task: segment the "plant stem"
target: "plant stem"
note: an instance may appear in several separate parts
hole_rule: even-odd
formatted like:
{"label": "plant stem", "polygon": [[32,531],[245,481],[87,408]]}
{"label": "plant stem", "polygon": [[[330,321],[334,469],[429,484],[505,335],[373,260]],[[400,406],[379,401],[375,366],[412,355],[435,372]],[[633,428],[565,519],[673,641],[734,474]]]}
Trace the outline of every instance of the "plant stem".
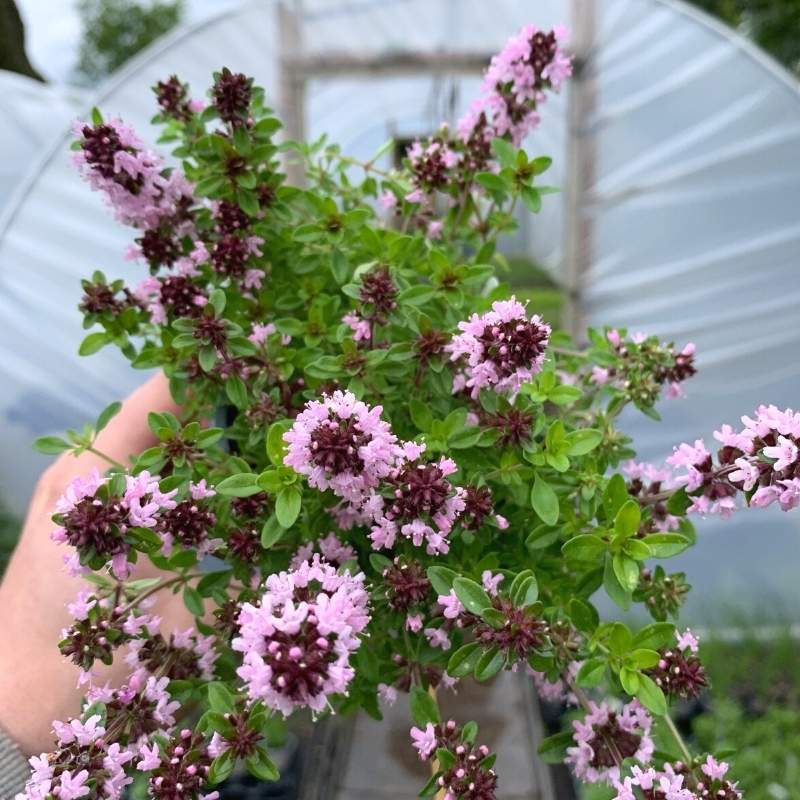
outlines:
{"label": "plant stem", "polygon": [[668,712],[664,717],[664,721],[680,750],[687,768],[691,769],[693,762],[693,758],[682,736],[675,725]]}
{"label": "plant stem", "polygon": [[188,573],[190,574],[176,576],[172,578],[166,579],[148,588],[138,595],[125,606],[123,608],[121,614],[126,613],[138,605],[146,598],[168,587],[177,583],[185,583],[192,579],[202,577],[202,573]]}
{"label": "plant stem", "polygon": [[[439,770],[439,763],[437,759],[433,758],[430,763],[431,775],[435,775]],[[437,693],[436,689],[431,685],[429,685],[427,690],[429,695],[438,706]],[[435,800],[444,800],[445,796],[445,788],[440,788],[434,796]]]}
{"label": "plant stem", "polygon": [[550,350],[556,354],[561,355],[568,357],[574,357],[584,359],[588,358],[588,352],[582,351],[567,348],[557,347],[551,347]]}
{"label": "plant stem", "polygon": [[102,452],[96,449],[92,446],[87,446],[85,451],[92,453],[105,461],[112,466],[122,472],[126,472],[126,467],[121,464]]}

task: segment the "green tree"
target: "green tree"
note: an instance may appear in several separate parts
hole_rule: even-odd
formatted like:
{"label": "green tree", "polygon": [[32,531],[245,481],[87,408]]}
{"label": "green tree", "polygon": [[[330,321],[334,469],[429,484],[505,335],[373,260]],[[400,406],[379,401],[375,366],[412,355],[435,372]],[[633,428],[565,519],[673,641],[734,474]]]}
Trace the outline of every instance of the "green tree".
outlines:
{"label": "green tree", "polygon": [[149,2],[136,2],[132,0],[79,0],[78,7],[84,30],[77,67],[80,73],[90,80],[101,78],[112,72],[153,41],[173,28],[181,19],[184,7],[183,0],[153,0]]}
{"label": "green tree", "polygon": [[0,69],[19,73],[40,81],[44,80],[37,70],[32,66],[25,51],[24,42],[25,36],[24,25],[14,0],[0,0]]}
{"label": "green tree", "polygon": [[800,71],[800,0],[691,0],[695,5],[716,16],[749,37],[787,67],[796,73]]}

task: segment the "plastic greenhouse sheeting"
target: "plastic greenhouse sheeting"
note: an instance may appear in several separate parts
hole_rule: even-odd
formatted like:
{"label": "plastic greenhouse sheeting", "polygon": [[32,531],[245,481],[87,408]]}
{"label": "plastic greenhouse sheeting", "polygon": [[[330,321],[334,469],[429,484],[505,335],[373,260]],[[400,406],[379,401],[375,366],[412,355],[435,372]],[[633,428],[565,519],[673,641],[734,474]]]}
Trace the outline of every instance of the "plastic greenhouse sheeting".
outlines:
{"label": "plastic greenhouse sheeting", "polygon": [[81,102],[81,94],[72,89],[66,91],[9,71],[0,70],[0,151],[3,155],[0,161],[0,209],[10,202],[15,190],[32,166],[38,162],[42,153],[55,137],[60,137],[64,128],[77,111]]}
{"label": "plastic greenhouse sheeting", "polygon": [[[580,293],[582,317],[587,323],[623,325],[698,346],[700,374],[686,385],[691,398],[662,403],[663,424],[632,414],[624,420],[645,458],[662,459],[676,442],[710,434],[722,422],[734,423],[761,402],[797,406],[800,390],[796,310],[800,296],[798,199],[800,195],[800,95],[795,81],[744,39],[680,2],[669,0],[595,0],[594,36],[587,63],[592,89],[591,109],[571,135],[567,125],[569,90],[545,104],[542,125],[525,146],[555,159],[548,183],[563,186],[568,176],[568,155],[590,156],[592,167],[574,213],[566,215],[568,195],[550,197],[539,217],[526,220],[514,245],[564,278],[564,239],[576,220],[592,235]],[[79,360],[79,279],[96,268],[137,281],[142,269],[121,259],[129,236],[71,171],[66,134],[39,166],[0,224],[0,312],[6,328],[0,351],[0,418],[6,446],[0,462],[0,493],[20,510],[45,459],[28,452],[31,438],[91,419],[106,402],[121,397],[143,378],[110,350]],[[305,56],[347,52],[373,56],[400,51],[493,53],[520,25],[582,24],[572,11],[586,12],[590,0],[541,0],[533,7],[522,0],[407,0],[325,2],[304,2],[301,27]],[[155,106],[148,87],[173,72],[190,82],[196,96],[207,89],[211,71],[222,65],[254,75],[280,109],[277,16],[274,2],[251,2],[160,41],[109,80],[94,100],[108,114],[118,114],[154,141],[149,121]],[[409,74],[360,77],[331,75],[313,78],[307,86],[305,116],[309,136],[326,132],[348,152],[368,159],[389,135],[404,137],[427,133],[442,120],[458,118],[476,91],[481,76]],[[713,592],[733,597],[740,591],[747,564],[747,586],[796,598],[794,565],[800,555],[796,517],[754,510],[726,523],[706,521],[698,548],[674,561],[702,579],[697,608]],[[720,546],[738,559],[717,559]]]}

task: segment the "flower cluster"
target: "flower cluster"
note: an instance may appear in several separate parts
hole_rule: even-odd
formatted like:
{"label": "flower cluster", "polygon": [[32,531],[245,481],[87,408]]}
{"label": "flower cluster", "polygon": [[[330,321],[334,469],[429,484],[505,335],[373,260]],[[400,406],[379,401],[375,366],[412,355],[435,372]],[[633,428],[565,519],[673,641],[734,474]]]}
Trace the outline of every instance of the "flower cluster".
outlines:
{"label": "flower cluster", "polygon": [[88,795],[94,790],[93,796],[102,796],[114,800],[121,798],[125,787],[134,780],[126,774],[126,765],[133,759],[133,754],[116,742],[108,743],[105,737],[106,729],[102,724],[100,715],[93,715],[84,722],[75,718],[68,723],[55,722],[56,746],[54,752],[31,758],[32,775],[20,797],[26,800],[41,800],[52,795],[62,800],[75,800]]}
{"label": "flower cluster", "polygon": [[175,800],[175,798],[197,798],[197,800],[218,800],[218,792],[202,792],[207,787],[212,756],[202,734],[184,728],[169,741],[161,752],[156,744],[151,747],[143,746],[140,752],[141,760],[137,765],[137,769],[149,772],[148,789],[149,796],[158,800]]}
{"label": "flower cluster", "polygon": [[652,464],[632,460],[622,465],[623,472],[628,479],[628,490],[630,495],[648,504],[652,514],[648,522],[648,532],[657,531],[663,532],[677,530],[680,524],[680,518],[669,513],[666,506],[665,494],[676,488],[675,476],[671,470],[664,468],[659,468]]}
{"label": "flower cluster", "polygon": [[375,325],[385,325],[391,312],[397,307],[396,299],[398,291],[392,279],[389,269],[383,265],[370,271],[363,276],[359,293],[359,299],[361,303],[361,310],[348,312],[341,320],[352,329],[354,340],[372,342]]}
{"label": "flower cluster", "polygon": [[365,493],[379,484],[390,472],[398,451],[396,438],[387,423],[381,419],[382,406],[369,407],[349,392],[335,391],[332,395],[323,397],[322,401],[311,401],[297,417],[291,429],[283,435],[289,449],[283,462],[307,477],[310,485],[321,490],[331,489],[337,496],[356,504],[363,501]]}
{"label": "flower cluster", "polygon": [[299,547],[294,556],[290,565],[293,570],[300,567],[302,563],[311,559],[315,552],[315,546],[318,547],[322,560],[332,565],[339,566],[356,559],[357,554],[352,546],[341,541],[334,531],[315,542],[309,542]]}
{"label": "flower cluster", "polygon": [[661,771],[651,767],[644,769],[635,764],[632,768],[631,774],[615,786],[617,793],[614,800],[637,800],[636,788],[646,800],[704,800],[708,798],[724,798],[728,800],[739,800],[742,796],[735,783],[730,782],[726,777],[729,765],[725,762],[718,762],[709,754],[704,763],[700,764],[699,769],[691,770],[684,764],[678,761],[674,764],[664,763]]}
{"label": "flower cluster", "polygon": [[743,430],[737,431],[726,425],[713,434],[720,443],[717,464],[701,438],[692,445],[684,443],[677,447],[667,461],[673,468],[684,470],[676,479],[692,497],[690,512],[728,516],[736,510],[736,497],[740,492],[745,495],[750,506],[765,507],[777,502],[783,511],[792,510],[800,504],[800,414],[789,409],[781,411],[773,405],[762,405],[756,410],[754,418],[742,416]]}
{"label": "flower cluster", "polygon": [[548,32],[541,31],[532,25],[526,25],[518,34],[510,38],[501,52],[493,57],[484,77],[481,96],[476,99],[458,125],[459,134],[465,142],[477,134],[485,140],[507,136],[518,146],[539,123],[538,105],[546,99],[545,90],[558,91],[572,71],[571,59],[562,51],[560,43],[566,38],[566,30],[560,26]]}
{"label": "flower cluster", "polygon": [[58,525],[51,535],[54,542],[70,544],[77,552],[66,560],[72,574],[79,574],[83,566],[98,567],[108,562],[117,577],[124,579],[130,571],[128,557],[131,547],[125,535],[133,527],[156,529],[163,512],[176,507],[174,499],[177,489],[163,494],[159,488],[158,480],[145,471],[135,476],[126,475],[126,488],[121,495],[111,494],[107,478],[102,478],[95,469],[88,477],[75,479],[57,503],[53,519]]}
{"label": "flower cluster", "polygon": [[552,329],[537,314],[529,318],[525,306],[513,297],[506,301],[495,301],[490,311],[482,315],[475,314],[467,321],[460,322],[458,326],[462,333],[454,336],[447,348],[452,361],[466,361],[463,371],[457,374],[454,380],[454,391],[469,390],[471,397],[476,398],[482,388],[490,388],[499,393],[517,394],[522,385],[540,371]]}
{"label": "flower cluster", "polygon": [[174,631],[167,640],[162,634],[157,632],[145,638],[138,638],[130,643],[126,661],[134,670],[133,676],[140,680],[152,675],[159,676],[166,676],[171,680],[186,680],[193,679],[212,680],[214,672],[212,667],[220,654],[214,649],[215,637],[202,635],[192,628],[181,631]]}
{"label": "flower cluster", "polygon": [[690,699],[696,697],[708,683],[704,669],[697,655],[698,649],[698,641],[688,628],[682,635],[676,632],[677,646],[659,651],[659,662],[646,672],[664,692],[668,697],[675,698]]}
{"label": "flower cluster", "polygon": [[375,549],[392,548],[399,534],[410,540],[416,548],[425,545],[428,555],[446,554],[450,547],[448,537],[455,522],[465,509],[464,490],[460,487],[454,487],[447,478],[459,470],[453,459],[443,457],[436,461],[426,461],[420,458],[425,447],[406,443],[403,454],[384,482],[390,492],[374,515],[374,522],[369,537]]}
{"label": "flower cluster", "polygon": [[599,705],[589,700],[587,713],[582,719],[573,721],[573,738],[576,745],[568,748],[566,762],[571,765],[577,777],[589,783],[616,783],[620,777],[620,763],[627,758],[633,758],[644,765],[650,761],[654,750],[654,744],[650,734],[652,720],[648,712],[634,699],[617,712],[604,702]]}
{"label": "flower cluster", "polygon": [[657,337],[638,332],[627,338],[623,330],[611,329],[606,331],[605,342],[611,349],[612,356],[605,366],[594,366],[588,376],[589,382],[599,387],[607,385],[615,387],[640,408],[651,407],[658,398],[663,387],[667,385],[666,398],[676,398],[684,396],[682,383],[697,373],[694,361],[695,347],[694,343],[688,343],[679,351],[673,344],[660,342]]}
{"label": "flower cluster", "polygon": [[[162,158],[146,149],[133,130],[117,119],[97,124],[76,123],[75,132],[79,138],[80,148],[74,155],[74,162],[93,190],[102,192],[121,223],[149,231],[152,236],[158,236],[164,222],[178,223],[179,228],[187,222],[187,207],[192,203],[192,188],[180,170],[166,171]],[[164,246],[172,247],[174,239]]]}
{"label": "flower cluster", "polygon": [[360,645],[359,636],[369,621],[363,575],[338,574],[333,567],[316,557],[293,570],[270,575],[258,604],[244,603],[239,617],[240,636],[233,640],[233,648],[244,654],[242,666],[236,671],[245,683],[250,699],[262,699],[266,705],[287,715],[297,708],[306,706],[317,712],[324,711],[332,695],[345,693],[355,673],[348,658]]}
{"label": "flower cluster", "polygon": [[428,760],[440,748],[449,752],[448,766],[442,769],[436,780],[437,786],[441,789],[446,800],[495,800],[498,780],[496,772],[485,763],[490,754],[489,748],[484,745],[476,746],[454,720],[449,720],[442,725],[427,723],[424,729],[413,727],[410,732],[413,745],[422,760]]}

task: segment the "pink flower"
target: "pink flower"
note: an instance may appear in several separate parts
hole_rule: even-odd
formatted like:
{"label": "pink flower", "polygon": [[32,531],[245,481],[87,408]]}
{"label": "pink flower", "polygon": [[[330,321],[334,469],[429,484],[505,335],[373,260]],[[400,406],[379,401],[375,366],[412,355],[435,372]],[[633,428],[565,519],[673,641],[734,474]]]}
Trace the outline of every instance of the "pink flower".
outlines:
{"label": "pink flower", "polygon": [[387,189],[379,196],[378,202],[381,207],[386,210],[391,210],[395,208],[397,204],[397,198],[393,191]]}
{"label": "pink flower", "polygon": [[377,688],[377,692],[380,699],[384,704],[391,707],[396,703],[398,695],[397,691],[394,687],[381,682]]}
{"label": "pink flower", "polygon": [[501,573],[494,575],[492,574],[491,570],[484,570],[482,573],[482,585],[489,595],[497,597],[499,584],[503,581],[504,577]]}
{"label": "pink flower", "polygon": [[712,755],[708,754],[706,761],[701,767],[702,771],[712,780],[720,780],[724,778],[729,768],[728,762],[717,762]]}
{"label": "pink flower", "polygon": [[195,500],[198,500],[215,496],[217,492],[211,487],[207,486],[206,479],[201,479],[197,484],[190,481],[189,485],[191,497]]}
{"label": "pink flower", "polygon": [[451,360],[464,363],[464,386],[471,390],[471,397],[476,398],[482,388],[490,388],[497,392],[516,395],[523,384],[541,370],[551,331],[550,327],[537,315],[528,318],[525,306],[512,298],[506,301],[494,301],[491,311],[479,316],[475,314],[467,321],[460,322],[458,326],[462,333],[455,336],[445,348],[450,354]]}
{"label": "pink flower", "polygon": [[501,515],[497,514],[495,517],[495,521],[499,529],[504,530],[509,529],[509,523],[507,519]]}
{"label": "pink flower", "polygon": [[412,615],[410,614],[406,616],[405,627],[409,630],[415,633],[419,632],[423,628],[423,623],[422,616],[419,614]]}
{"label": "pink flower", "polygon": [[688,627],[683,633],[676,632],[677,645],[680,650],[684,650],[688,648],[691,652],[696,654],[699,649],[699,640],[694,635]]}
{"label": "pink flower", "polygon": [[755,485],[760,475],[760,471],[757,465],[745,457],[739,457],[734,462],[738,469],[729,473],[729,479],[733,482],[742,482],[744,491],[750,491]]}
{"label": "pink flower", "polygon": [[240,635],[232,641],[233,649],[245,654],[236,674],[244,681],[250,700],[261,699],[269,707],[288,715],[304,705],[319,713],[328,705],[328,696],[344,693],[355,674],[348,657],[360,646],[359,636],[369,621],[363,575],[338,574],[334,568],[315,555],[312,561],[303,563],[298,569],[269,575],[259,604],[244,603],[238,618]]}
{"label": "pink flower", "polygon": [[782,435],[778,437],[778,444],[775,446],[762,448],[762,452],[766,457],[777,460],[773,465],[773,469],[778,472],[782,471],[795,462],[798,456],[798,449],[795,443],[786,437]]}
{"label": "pink flower", "polygon": [[429,222],[426,231],[426,235],[428,239],[435,240],[441,238],[443,227],[443,222],[438,220]]}
{"label": "pink flower", "polygon": [[410,731],[413,747],[417,750],[421,760],[427,760],[432,754],[436,748],[437,742],[433,724],[428,722],[424,730],[413,726]]}
{"label": "pink flower", "polygon": [[371,338],[371,327],[370,322],[362,318],[356,312],[349,312],[342,317],[342,322],[350,327],[353,333],[353,338],[355,341],[368,340]]}
{"label": "pink flower", "polygon": [[457,619],[459,615],[463,613],[465,609],[452,588],[448,595],[439,595],[437,599],[439,604],[444,608],[443,614],[446,619]]}
{"label": "pink flower", "polygon": [[624,758],[632,758],[644,764],[651,760],[655,745],[650,735],[652,720],[640,704],[634,699],[617,713],[605,702],[598,705],[590,700],[589,709],[583,719],[572,721],[575,746],[567,748],[566,762],[571,765],[576,776],[587,783],[608,783],[613,785],[620,780],[619,766],[603,766],[608,763],[613,764],[608,749],[608,741],[612,741],[618,753]]}
{"label": "pink flower", "polygon": [[264,343],[269,336],[275,333],[276,329],[273,323],[264,324],[254,323],[251,334],[247,338],[254,343],[260,345]]}
{"label": "pink flower", "polygon": [[139,771],[150,771],[158,768],[161,763],[158,744],[154,744],[149,748],[145,743],[140,747],[139,752],[141,759],[136,766]]}
{"label": "pink flower", "polygon": [[289,446],[283,463],[308,478],[309,485],[322,490],[331,489],[337,496],[357,504],[363,500],[368,490],[376,486],[388,475],[399,452],[396,438],[391,432],[389,425],[381,419],[382,406],[371,408],[359,400],[350,392],[337,391],[319,401],[310,401],[297,417],[291,429],[284,434],[283,439]]}
{"label": "pink flower", "polygon": [[430,645],[435,648],[440,648],[445,651],[449,650],[451,647],[451,642],[445,631],[441,628],[425,628],[424,633]]}
{"label": "pink flower", "polygon": [[594,366],[591,371],[591,380],[595,385],[600,386],[605,385],[610,380],[610,373],[608,369],[598,366]]}

